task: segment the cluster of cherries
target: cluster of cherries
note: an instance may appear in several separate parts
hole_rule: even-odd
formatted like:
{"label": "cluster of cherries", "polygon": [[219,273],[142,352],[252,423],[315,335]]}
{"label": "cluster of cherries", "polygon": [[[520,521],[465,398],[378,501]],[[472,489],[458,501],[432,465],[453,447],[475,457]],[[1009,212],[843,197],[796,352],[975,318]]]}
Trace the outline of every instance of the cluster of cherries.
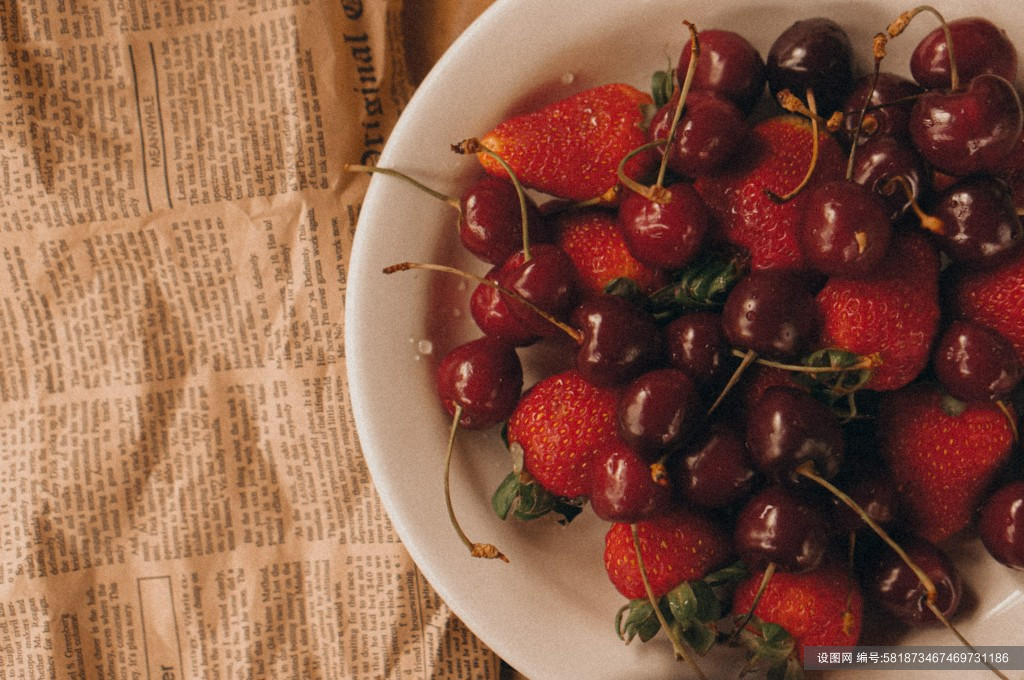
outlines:
{"label": "cluster of cherries", "polygon": [[[547,338],[570,343],[573,366],[590,384],[620,389],[617,426],[620,445],[603,447],[591,458],[587,499],[594,513],[606,521],[636,523],[680,503],[717,511],[732,523],[734,551],[750,569],[810,570],[822,562],[835,535],[899,525],[898,492],[881,467],[871,465],[870,420],[845,418],[812,390],[779,383],[743,399],[730,392],[744,370],[756,362],[850,394],[849,375],[868,375],[871,361],[834,351],[802,364],[820,329],[807,279],[773,271],[744,269],[741,257],[726,258],[709,297],[652,314],[651,299],[630,288],[601,293],[583,292],[573,260],[553,242],[549,215],[574,208],[559,200],[538,207],[513,180],[485,175],[458,199],[460,238],[469,251],[492,266],[471,296],[471,314],[484,335],[452,349],[440,363],[437,377],[440,399],[459,427],[486,428],[506,422],[523,393],[523,368],[517,349]],[[651,187],[625,176],[617,219],[631,254],[643,264],[668,272],[681,272],[708,255],[706,236],[713,220],[691,181],[664,181],[714,173],[735,159],[767,83],[772,93],[799,93],[799,110],[823,126],[834,111],[833,127],[852,147],[846,179],[814,185],[799,233],[800,247],[815,276],[861,276],[874,270],[889,251],[898,220],[919,219],[954,266],[985,268],[1023,255],[1024,235],[1013,190],[996,177],[1018,161],[1024,113],[1015,87],[1016,51],[1003,32],[981,17],[946,23],[917,46],[910,63],[914,81],[879,70],[854,79],[851,41],[831,19],[800,20],[777,39],[765,60],[742,36],[727,30],[702,30],[681,55],[673,89],[651,122],[649,147],[661,149],[662,171]],[[869,594],[904,622],[919,623],[952,615],[961,600],[960,574],[941,548],[896,528],[899,550],[876,549],[859,569]],[[1009,401],[1021,382],[1022,370],[1011,345],[995,332],[971,321],[953,321],[935,342],[930,366],[950,395],[965,400]],[[988,551],[1009,567],[1024,569],[1024,481],[1009,483],[987,500],[978,527]],[[493,547],[469,542],[476,555],[501,556]],[[446,267],[405,263],[389,270]],[[490,153],[472,140],[461,151]],[[862,394],[862,410],[870,415],[872,394]]]}

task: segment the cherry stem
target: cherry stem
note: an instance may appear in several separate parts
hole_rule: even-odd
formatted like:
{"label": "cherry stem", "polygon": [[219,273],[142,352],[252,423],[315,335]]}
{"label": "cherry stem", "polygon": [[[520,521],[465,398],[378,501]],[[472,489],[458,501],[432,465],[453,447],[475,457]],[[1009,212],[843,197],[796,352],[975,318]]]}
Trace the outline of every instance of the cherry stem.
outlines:
{"label": "cherry stem", "polygon": [[1002,412],[1008,421],[1014,443],[1018,443],[1020,441],[1016,415],[1013,411],[1012,407],[1002,400],[996,400],[995,404]]}
{"label": "cherry stem", "polygon": [[445,194],[425,185],[417,180],[395,169],[357,164],[343,164],[343,170],[347,172],[359,172],[371,174],[376,173],[394,177],[404,181],[412,185],[430,195],[448,204],[457,210],[461,215],[461,207],[459,199]]}
{"label": "cherry stem", "polygon": [[902,547],[879,525],[868,514],[862,507],[848,495],[830,482],[815,472],[813,461],[807,461],[796,468],[795,472],[821,485],[852,510],[886,543],[890,546],[912,571],[926,590],[926,598],[928,603],[934,603],[937,593],[934,583],[930,577],[913,561]]}
{"label": "cherry stem", "polygon": [[[787,364],[757,357],[753,360],[757,363],[764,366],[792,372],[813,374],[824,373],[836,373],[869,369],[876,367],[879,363],[879,359],[875,356],[863,356],[859,361],[851,365],[835,367],[829,366],[810,366]],[[745,358],[749,352],[733,349],[732,354],[737,357]]]}
{"label": "cherry stem", "polygon": [[670,640],[677,659],[683,659],[690,665],[701,680],[707,680],[706,676],[688,652],[684,644],[680,641],[661,610],[658,600],[650,583],[641,550],[637,523],[630,524],[635,553],[642,582],[649,601],[659,622],[664,629]]}
{"label": "cherry stem", "polygon": [[915,198],[913,189],[908,179],[902,175],[894,175],[881,187],[881,191],[886,195],[891,195],[896,189],[897,184],[901,187],[907,197],[910,206],[912,210],[919,219],[922,227],[931,232],[937,234],[942,234],[944,229],[944,224],[939,218],[929,215],[923,210]]}
{"label": "cherry stem", "polygon": [[524,305],[564,332],[578,345],[584,341],[582,333],[557,319],[549,313],[537,306],[514,291],[492,280],[448,266],[430,263],[402,262],[384,268],[383,273],[388,274],[417,269],[427,270],[453,274],[490,287]]}
{"label": "cherry stem", "polygon": [[668,139],[659,139],[642,145],[627,153],[620,162],[617,169],[617,177],[622,185],[652,201],[660,203],[667,203],[670,199],[671,194],[658,184],[646,186],[628,176],[625,171],[625,166],[630,159],[643,152],[658,147],[667,145]]}
{"label": "cherry stem", "polygon": [[741,363],[737,367],[708,411],[706,415],[711,415],[723,401],[725,397],[737,383],[742,375],[752,362],[753,363],[757,358],[757,353],[753,350],[748,350],[743,356]]}
{"label": "cherry stem", "polygon": [[950,70],[951,88],[952,92],[958,90],[960,85],[958,71],[954,55],[954,47],[951,32],[946,21],[938,10],[929,5],[922,5],[903,13],[888,26],[887,32],[890,37],[895,37],[901,34],[916,15],[922,12],[928,12],[934,15],[939,21],[945,37]]}
{"label": "cherry stem", "polygon": [[934,602],[928,601],[926,604],[936,618],[949,630],[956,636],[963,646],[979,657],[982,661],[995,675],[1004,680],[1009,680],[1006,676],[997,669],[986,660],[984,655],[980,655],[975,648],[952,624]]}
{"label": "cherry stem", "polygon": [[804,189],[810,181],[817,164],[819,151],[819,117],[817,113],[814,95],[812,89],[808,88],[806,93],[808,102],[808,106],[811,113],[810,120],[812,131],[812,156],[805,176],[797,186],[787,193],[780,196],[767,188],[763,190],[774,203],[783,203],[792,199]]}
{"label": "cherry stem", "polygon": [[700,48],[697,30],[694,24],[684,19],[683,24],[687,27],[690,33],[690,50],[691,56],[684,79],[680,87],[679,96],[674,114],[666,141],[666,147],[663,153],[655,186],[661,187],[664,185],[671,144],[674,139],[685,107],[685,103],[692,85],[700,52]]}
{"label": "cherry stem", "polygon": [[461,527],[456,517],[451,499],[450,486],[450,471],[455,437],[463,411],[463,405],[456,405],[446,451],[444,477],[444,492],[448,516],[451,523],[463,544],[470,550],[471,556],[479,558],[490,559],[496,558],[508,563],[509,559],[493,545],[485,543],[477,543],[470,540]]}
{"label": "cherry stem", "polygon": [[477,154],[482,153],[494,159],[506,172],[516,191],[521,215],[524,262],[531,260],[528,226],[528,217],[527,198],[523,188],[511,166],[498,154],[484,145],[476,138],[469,138],[451,146],[453,151],[460,154]]}
{"label": "cherry stem", "polygon": [[881,60],[884,56],[884,34],[879,33],[874,38],[874,67],[871,87],[866,95],[858,116],[847,164],[845,180],[852,181],[856,151],[859,145],[860,136],[863,128],[869,105],[877,87],[880,71]]}
{"label": "cherry stem", "polygon": [[769,562],[766,568],[750,607],[739,624],[735,626],[729,640],[733,639],[742,632],[750,622],[754,615],[758,605],[763,596],[769,582],[776,570],[777,566],[775,562]]}

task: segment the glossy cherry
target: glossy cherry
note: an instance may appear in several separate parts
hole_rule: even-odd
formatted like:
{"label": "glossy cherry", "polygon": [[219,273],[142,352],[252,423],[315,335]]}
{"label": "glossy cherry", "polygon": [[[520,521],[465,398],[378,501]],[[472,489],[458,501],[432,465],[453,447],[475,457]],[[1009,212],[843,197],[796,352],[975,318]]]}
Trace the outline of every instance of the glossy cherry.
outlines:
{"label": "glossy cherry", "polygon": [[455,347],[440,362],[437,373],[437,387],[439,396],[446,411],[454,417],[457,407],[462,406],[459,426],[470,429],[486,428],[506,420],[511,414],[520,396],[523,384],[523,374],[521,362],[513,346],[505,341],[495,338],[484,336]]}
{"label": "glossy cherry", "polygon": [[818,566],[824,557],[830,536],[824,512],[820,505],[794,490],[773,486],[761,490],[746,502],[736,520],[733,538],[734,549],[747,567],[754,570],[762,569],[773,563],[782,571],[797,572],[808,571]]}
{"label": "glossy cherry", "polygon": [[781,360],[793,360],[807,347],[817,333],[820,323],[813,298],[799,278],[785,272],[761,270],[751,272],[736,284],[727,297],[722,312],[723,333],[733,346],[752,351],[761,356]]}
{"label": "glossy cherry", "polygon": [[1011,82],[992,74],[981,74],[970,80],[966,87],[951,92],[935,90],[924,92],[916,101],[909,122],[911,140],[924,159],[946,174],[960,176],[995,171],[1017,142],[1024,124],[1024,114],[1019,96]]}
{"label": "glossy cherry", "polygon": [[[459,230],[461,242],[471,252],[482,260],[495,265],[500,265],[523,247],[522,214],[515,185],[507,179],[486,175],[470,186],[460,197],[461,215]],[[550,228],[531,199],[527,198],[527,220],[530,241],[536,243],[551,240]]]}
{"label": "glossy cherry", "polygon": [[[486,335],[502,339],[516,346],[527,346],[539,340],[542,336],[522,323],[519,318],[512,313],[505,294],[491,286],[482,283],[477,285],[470,297],[470,312],[477,325]],[[484,277],[495,282],[500,279],[503,266],[493,266]],[[516,267],[519,263],[510,259],[504,266]]]}
{"label": "glossy cherry", "polygon": [[[966,17],[947,22],[951,35],[957,69],[960,78],[965,81],[983,73],[992,73],[1001,76],[1011,82],[1015,82],[1017,71],[1017,49],[1004,31],[987,19],[980,17]],[[946,37],[941,27],[935,29],[919,42],[910,59],[910,69],[914,79],[924,87],[930,89],[950,87],[951,74]]]}
{"label": "glossy cherry", "polygon": [[[843,479],[835,482],[876,524],[882,527],[890,526],[895,522],[898,515],[898,491],[895,484],[885,468],[880,463],[872,466],[863,464],[856,466],[856,473],[842,475]],[[837,530],[845,533],[866,530],[868,526],[862,517],[837,498],[833,497],[833,518]]]}
{"label": "glossy cherry", "polygon": [[[695,71],[692,84],[693,90],[713,92],[734,102],[745,113],[749,113],[760,99],[765,87],[765,64],[758,50],[745,38],[736,32],[720,29],[709,29],[698,32],[700,55]],[[692,50],[688,41],[681,53],[676,71],[680,83],[689,66]]]}
{"label": "glossy cherry", "polygon": [[983,543],[990,554],[1001,563],[1016,570],[1024,570],[1024,481],[1018,480],[1009,483],[996,490],[982,505],[978,523],[978,530]]}
{"label": "glossy cherry", "polygon": [[[898,554],[886,546],[881,546],[867,563],[864,572],[864,587],[867,595],[879,603],[896,618],[908,624],[917,625],[939,622],[926,603],[926,590],[916,575]],[[936,587],[935,605],[947,620],[957,610],[962,596],[962,584],[959,572],[946,554],[933,544],[919,537],[907,535],[896,539],[913,562],[929,577]]]}
{"label": "glossy cherry", "polygon": [[649,463],[644,460],[622,440],[610,439],[603,442],[593,451],[588,468],[589,498],[590,504],[596,515],[606,521],[631,523],[643,520],[665,511],[671,503],[671,492],[668,486],[653,481]]}
{"label": "glossy cherry", "polygon": [[813,89],[819,113],[826,116],[842,106],[853,84],[852,65],[852,46],[848,36],[839,24],[829,18],[820,17],[797,21],[779,35],[769,50],[766,60],[766,74],[769,87],[774,95],[786,88],[802,99],[807,89]]}
{"label": "glossy cherry", "polygon": [[[511,262],[503,265],[497,282],[558,320],[565,320],[575,305],[579,290],[578,276],[571,260],[559,247],[549,244],[537,244],[530,247],[530,258],[526,259],[523,251],[519,251],[510,258]],[[543,336],[553,336],[563,332],[549,321],[516,299],[507,298],[506,302],[512,313],[530,331]]]}
{"label": "glossy cherry", "polygon": [[798,483],[804,478],[795,470],[808,462],[813,463],[813,472],[826,479],[833,477],[838,471],[844,455],[844,442],[841,428],[837,418],[828,407],[808,392],[792,387],[775,386],[767,388],[747,414],[747,448],[752,464],[770,478],[783,483]]}
{"label": "glossy cherry", "polygon": [[628,191],[620,204],[618,218],[629,251],[637,260],[652,267],[668,269],[681,268],[690,262],[699,251],[710,224],[709,212],[701,198],[691,184],[680,182],[663,188],[667,194],[663,200],[653,200],[633,191]]}
{"label": "glossy cherry", "polygon": [[1024,228],[1018,215],[1009,187],[1000,181],[987,176],[971,176],[958,181],[938,195],[932,214],[942,222],[941,230],[936,232],[938,244],[953,260],[973,266],[994,266],[1024,250]]}
{"label": "glossy cherry", "polygon": [[881,71],[876,81],[873,74],[867,74],[857,80],[843,107],[844,113],[843,128],[849,140],[853,141],[856,127],[866,100],[869,108],[866,112],[866,120],[869,115],[874,124],[868,129],[866,125],[857,136],[858,144],[863,144],[874,137],[887,136],[903,140],[908,138],[909,117],[914,103],[914,98],[922,92],[922,88],[910,80],[889,72]]}
{"label": "glossy cherry", "polygon": [[[921,201],[925,175],[924,163],[914,148],[907,143],[887,135],[878,135],[870,138],[858,148],[854,161],[851,178],[855,182],[869,188],[883,199],[888,208],[890,220],[894,220],[906,212],[911,205],[911,201]],[[896,177],[902,178],[903,182],[897,183]],[[909,196],[903,184],[909,189]]]}
{"label": "glossy cherry", "polygon": [[744,439],[734,429],[722,423],[711,428],[710,432],[697,445],[675,460],[670,473],[673,488],[682,499],[692,504],[707,508],[720,509],[736,505],[750,495],[758,478],[747,458]]}
{"label": "glossy cherry", "polygon": [[[724,167],[734,156],[744,143],[749,126],[740,108],[730,100],[710,92],[691,91],[688,95],[683,114],[678,123],[672,142],[668,147],[668,167],[679,174],[690,178],[712,173]],[[667,138],[678,103],[678,92],[654,115],[649,128],[649,135],[652,141]]]}
{"label": "glossy cherry", "polygon": [[625,386],[618,408],[618,429],[620,436],[648,462],[653,462],[660,456],[676,449],[692,436],[702,414],[701,402],[696,385],[686,372],[673,368],[661,368],[644,373]]}
{"label": "glossy cherry", "polygon": [[586,298],[572,313],[570,323],[583,334],[576,355],[576,369],[592,384],[603,386],[622,385],[661,363],[665,355],[660,330],[650,315],[625,298],[609,295],[598,295]]}
{"label": "glossy cherry", "polygon": [[811,188],[805,201],[805,208],[797,231],[798,241],[807,263],[816,270],[830,276],[857,277],[872,273],[887,253],[892,236],[892,226],[888,207],[880,196],[864,185],[843,179],[822,183]]}
{"label": "glossy cherry", "polygon": [[932,363],[936,376],[950,394],[962,400],[997,400],[1006,398],[1022,380],[1022,369],[1013,346],[1000,334],[980,324],[965,320],[954,320],[948,326],[936,343],[932,356]]}
{"label": "glossy cherry", "polygon": [[730,350],[723,331],[721,317],[718,313],[706,311],[689,312],[677,318],[664,327],[663,333],[670,363],[675,367],[686,372],[701,386],[708,386],[722,377],[730,362]]}

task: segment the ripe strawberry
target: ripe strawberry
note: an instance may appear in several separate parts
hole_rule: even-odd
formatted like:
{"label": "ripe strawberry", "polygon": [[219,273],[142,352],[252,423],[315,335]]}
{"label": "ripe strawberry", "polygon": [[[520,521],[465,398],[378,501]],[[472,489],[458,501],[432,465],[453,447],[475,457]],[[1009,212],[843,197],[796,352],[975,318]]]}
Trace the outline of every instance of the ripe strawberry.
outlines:
{"label": "ripe strawberry", "polygon": [[793,114],[766,119],[754,127],[746,147],[736,164],[722,173],[698,178],[695,187],[718,220],[726,240],[749,251],[753,269],[800,269],[804,267],[804,259],[796,235],[808,190],[817,184],[842,177],[844,170],[843,152],[837,142],[826,133],[820,134],[819,155],[810,184],[790,200],[779,204],[766,194],[765,189],[781,196],[800,184],[811,162],[813,141],[810,122]]}
{"label": "ripe strawberry", "polygon": [[588,291],[601,293],[609,283],[619,278],[628,278],[635,282],[642,292],[650,293],[666,284],[666,279],[662,271],[640,263],[629,251],[613,213],[605,209],[593,208],[567,211],[555,217],[556,244],[562,248],[574,263],[584,286]]}
{"label": "ripe strawberry", "polygon": [[978,322],[998,332],[1012,344],[1020,361],[1024,361],[1024,257],[1018,257],[993,269],[967,272],[953,284],[953,310],[964,318]]}
{"label": "ripe strawberry", "polygon": [[588,465],[594,449],[605,440],[617,437],[617,410],[620,393],[618,389],[596,387],[588,382],[574,369],[541,379],[519,401],[508,422],[508,441],[521,445],[524,455],[524,468],[546,490],[558,496],[573,498],[584,496],[588,487]]}
{"label": "ripe strawberry", "polygon": [[[788,645],[781,645],[772,651],[774,658],[760,657],[772,666],[783,664],[793,655],[802,663],[805,646],[852,646],[857,644],[861,632],[863,613],[863,599],[858,585],[843,565],[833,562],[827,562],[812,571],[798,573],[777,571],[772,575],[754,612],[759,621],[749,625],[744,633],[744,641],[755,646],[768,641],[769,635],[764,623],[780,626],[792,637],[792,647],[787,650]],[[733,600],[732,611],[734,615],[743,616],[749,611],[763,578],[763,571],[751,575],[737,586]],[[773,643],[780,639],[777,634],[771,634]]]}
{"label": "ripe strawberry", "polygon": [[[716,524],[704,517],[682,508],[677,508],[670,513],[637,523],[638,536],[648,580],[656,597],[661,597],[681,583],[700,580],[717,568],[725,565],[731,555],[730,541],[726,533]],[[640,574],[630,524],[614,523],[606,533],[604,559],[607,573],[612,583],[621,594],[630,600],[648,598]]]}
{"label": "ripe strawberry", "polygon": [[1009,420],[997,405],[986,402],[960,402],[947,398],[935,386],[915,384],[883,396],[878,424],[880,449],[890,468],[913,531],[935,544],[968,526],[988,484],[1009,455],[1013,444],[1013,433]]}
{"label": "ripe strawberry", "polygon": [[881,362],[874,370],[864,387],[882,391],[898,389],[913,380],[927,365],[931,344],[939,323],[938,284],[939,259],[936,250],[922,233],[910,232],[896,238],[887,257],[872,276],[859,279],[832,277],[816,297],[823,322],[821,346],[838,347],[863,356],[877,355]]}
{"label": "ripe strawberry", "polygon": [[[618,184],[617,167],[625,155],[646,142],[645,108],[653,103],[651,96],[626,84],[608,84],[583,91],[533,112],[511,118],[501,123],[481,139],[482,144],[502,157],[513,170],[523,185],[555,196],[576,201],[588,200],[601,196]],[[652,168],[657,161],[656,152],[638,154],[626,164],[626,173],[636,179]],[[495,159],[482,153],[477,157],[487,172],[497,176],[506,176],[506,172]]]}

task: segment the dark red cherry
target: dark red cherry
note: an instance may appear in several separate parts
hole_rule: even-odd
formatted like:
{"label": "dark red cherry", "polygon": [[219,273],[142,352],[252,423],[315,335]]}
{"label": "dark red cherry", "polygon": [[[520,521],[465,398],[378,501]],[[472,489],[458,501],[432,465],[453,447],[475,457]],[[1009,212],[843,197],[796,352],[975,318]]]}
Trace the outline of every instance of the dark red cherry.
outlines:
{"label": "dark red cherry", "polygon": [[639,261],[655,268],[672,269],[683,267],[691,261],[699,251],[710,223],[709,213],[703,201],[691,184],[679,182],[666,187],[667,197],[664,201],[651,200],[635,192],[627,191],[620,205],[618,217],[620,226],[629,251]]}
{"label": "dark red cherry", "polygon": [[683,500],[702,507],[718,509],[733,506],[749,496],[758,477],[747,459],[744,439],[732,429],[723,424],[712,427],[710,434],[701,440],[698,445],[674,462],[671,474],[672,486]]}
{"label": "dark red cherry", "polygon": [[[725,166],[744,143],[749,127],[743,113],[738,106],[731,101],[710,92],[690,91],[672,142],[668,147],[668,166],[678,174],[691,178],[715,172]],[[655,115],[648,129],[651,140],[667,139],[678,103],[678,91]]]}
{"label": "dark red cherry", "polygon": [[603,386],[622,385],[663,362],[664,351],[660,330],[649,315],[636,305],[622,297],[610,295],[598,295],[586,298],[573,312],[569,323],[583,334],[576,356],[576,369],[592,384]]}
{"label": "dark red cherry", "polygon": [[[761,97],[765,84],[765,67],[763,59],[755,47],[741,35],[732,31],[719,29],[707,29],[698,33],[700,54],[693,78],[692,89],[713,92],[734,102],[745,113],[749,113]],[[678,83],[682,84],[691,59],[691,45],[689,40],[681,53],[676,72]]]}
{"label": "dark red cherry", "polygon": [[808,264],[818,271],[831,276],[856,277],[867,275],[874,271],[887,253],[892,236],[892,227],[887,206],[880,196],[861,184],[843,179],[818,184],[811,189],[805,200],[805,208],[797,232],[799,244]]}
{"label": "dark red cherry", "polygon": [[978,528],[983,543],[990,554],[1001,563],[1016,570],[1024,570],[1024,481],[1019,480],[1006,484],[994,492],[981,506]]}
{"label": "dark red cherry", "polygon": [[798,277],[784,272],[760,270],[749,273],[739,281],[727,296],[722,313],[723,331],[729,342],[736,347],[753,351],[761,356],[781,360],[795,359],[816,335],[820,323],[813,298]]}
{"label": "dark red cherry", "polygon": [[[924,165],[919,155],[913,147],[890,136],[874,136],[865,141],[859,148],[855,157],[851,179],[855,182],[869,188],[881,197],[888,207],[890,220],[894,220],[910,208],[911,200],[920,202],[922,197],[922,179],[926,177]],[[892,182],[895,177],[903,177],[910,190],[910,196],[902,185]]]}
{"label": "dark red cherry", "polygon": [[[559,320],[565,320],[577,301],[579,288],[578,276],[571,260],[559,247],[549,244],[536,244],[530,248],[531,259],[526,260],[523,252],[519,251],[510,258],[512,262],[502,267],[498,283]],[[515,299],[507,298],[506,302],[512,313],[528,330],[543,336],[555,336],[564,332],[530,308]]]}
{"label": "dark red cherry", "polygon": [[794,490],[773,486],[762,490],[747,501],[737,517],[733,535],[734,549],[746,566],[751,569],[762,569],[772,562],[782,571],[801,572],[812,570],[820,564],[825,554],[830,536],[823,509],[816,503]]}
{"label": "dark red cherry", "polygon": [[450,415],[454,416],[457,405],[463,408],[459,421],[461,427],[472,429],[486,428],[506,420],[511,414],[520,396],[523,383],[522,366],[514,347],[502,340],[485,336],[454,347],[439,364],[437,375],[437,387],[443,406]]}
{"label": "dark red cherry", "polygon": [[843,459],[844,443],[841,427],[835,414],[819,400],[806,391],[792,387],[775,386],[767,388],[747,414],[747,450],[753,465],[770,478],[785,483],[798,483],[803,478],[795,471],[808,461],[813,462],[813,472],[827,479],[836,475]]}
{"label": "dark red cherry", "polygon": [[616,439],[604,440],[593,452],[588,471],[590,505],[597,516],[606,521],[631,523],[643,520],[665,511],[671,503],[671,492],[668,486],[654,482],[649,463],[645,461],[623,441]]}
{"label": "dark red cherry", "polygon": [[843,107],[844,111],[843,128],[851,142],[866,99],[869,108],[866,113],[875,123],[869,131],[866,126],[857,137],[858,143],[862,144],[875,137],[884,136],[906,139],[909,135],[908,126],[910,113],[913,107],[914,99],[922,90],[918,85],[907,79],[892,73],[883,71],[879,73],[876,83],[873,73],[866,75],[857,80]]}
{"label": "dark red cherry", "polygon": [[643,373],[627,385],[620,400],[618,410],[618,429],[620,436],[648,462],[653,462],[661,455],[676,449],[693,435],[694,427],[702,413],[698,391],[692,379],[684,372],[674,368],[661,368]]}
{"label": "dark red cherry", "polygon": [[818,113],[826,116],[841,107],[852,87],[852,45],[847,35],[840,25],[831,19],[820,17],[798,21],[781,33],[771,47],[766,60],[766,74],[769,87],[773,95],[786,88],[803,100],[807,89],[813,89]]}
{"label": "dark red cherry", "polygon": [[[470,312],[477,325],[486,335],[503,339],[516,346],[527,346],[539,340],[541,336],[523,324],[521,320],[512,313],[505,294],[490,286],[480,283],[474,290],[470,298]],[[501,277],[502,266],[494,266],[484,277],[489,280],[498,281]],[[509,259],[505,266],[518,266],[517,262]]]}
{"label": "dark red cherry", "polygon": [[[868,560],[864,574],[864,586],[867,595],[877,601],[896,618],[913,626],[939,621],[926,603],[926,591],[917,576],[895,551],[884,545],[878,548],[873,558]],[[934,583],[937,593],[936,606],[947,619],[957,610],[962,596],[962,584],[959,572],[947,555],[934,545],[921,537],[909,536],[895,538],[910,558]]]}
{"label": "dark red cherry", "polygon": [[953,260],[973,266],[992,266],[1018,254],[1024,247],[1024,231],[1008,186],[988,176],[972,176],[958,181],[938,195],[932,214],[942,222],[942,231],[936,233],[939,245]]}
{"label": "dark red cherry", "polygon": [[937,342],[932,357],[932,362],[937,378],[951,395],[963,400],[996,400],[1006,398],[1022,380],[1022,369],[1013,346],[1002,335],[982,325],[967,320],[957,320],[950,323]]}
{"label": "dark red cherry", "polygon": [[685,314],[671,321],[663,330],[670,363],[677,368],[686,372],[700,385],[707,386],[715,382],[724,375],[730,359],[730,350],[723,331],[721,316],[714,312],[697,311]]}
{"label": "dark red cherry", "polygon": [[[1017,71],[1017,50],[1005,32],[983,17],[966,17],[947,22],[951,35],[955,59],[959,78],[965,82],[982,73],[993,73],[1000,76],[1015,83]],[[916,47],[911,57],[910,68],[914,79],[924,87],[930,89],[949,88],[951,81],[948,47],[944,31],[940,26],[927,35]]]}
{"label": "dark red cherry", "polygon": [[[508,179],[485,175],[466,190],[460,198],[461,214],[459,229],[461,242],[468,250],[481,259],[491,264],[500,265],[523,247],[522,224],[522,214],[515,186]],[[530,242],[551,241],[550,229],[532,200],[527,198],[527,222],[529,226]]]}
{"label": "dark red cherry", "polygon": [[919,96],[911,113],[909,128],[912,142],[924,159],[946,174],[957,176],[996,171],[1016,143],[1021,133],[1024,122],[1020,99],[1013,85],[1001,77],[990,74],[982,74],[972,79],[965,88],[952,92],[933,90]]}
{"label": "dark red cherry", "polygon": [[[871,466],[864,464],[857,466],[856,474],[843,474],[844,480],[835,482],[874,522],[883,527],[893,524],[898,515],[898,490],[891,476],[882,464]],[[861,516],[836,497],[833,497],[834,521],[837,530],[844,533],[868,529],[867,525]]]}

